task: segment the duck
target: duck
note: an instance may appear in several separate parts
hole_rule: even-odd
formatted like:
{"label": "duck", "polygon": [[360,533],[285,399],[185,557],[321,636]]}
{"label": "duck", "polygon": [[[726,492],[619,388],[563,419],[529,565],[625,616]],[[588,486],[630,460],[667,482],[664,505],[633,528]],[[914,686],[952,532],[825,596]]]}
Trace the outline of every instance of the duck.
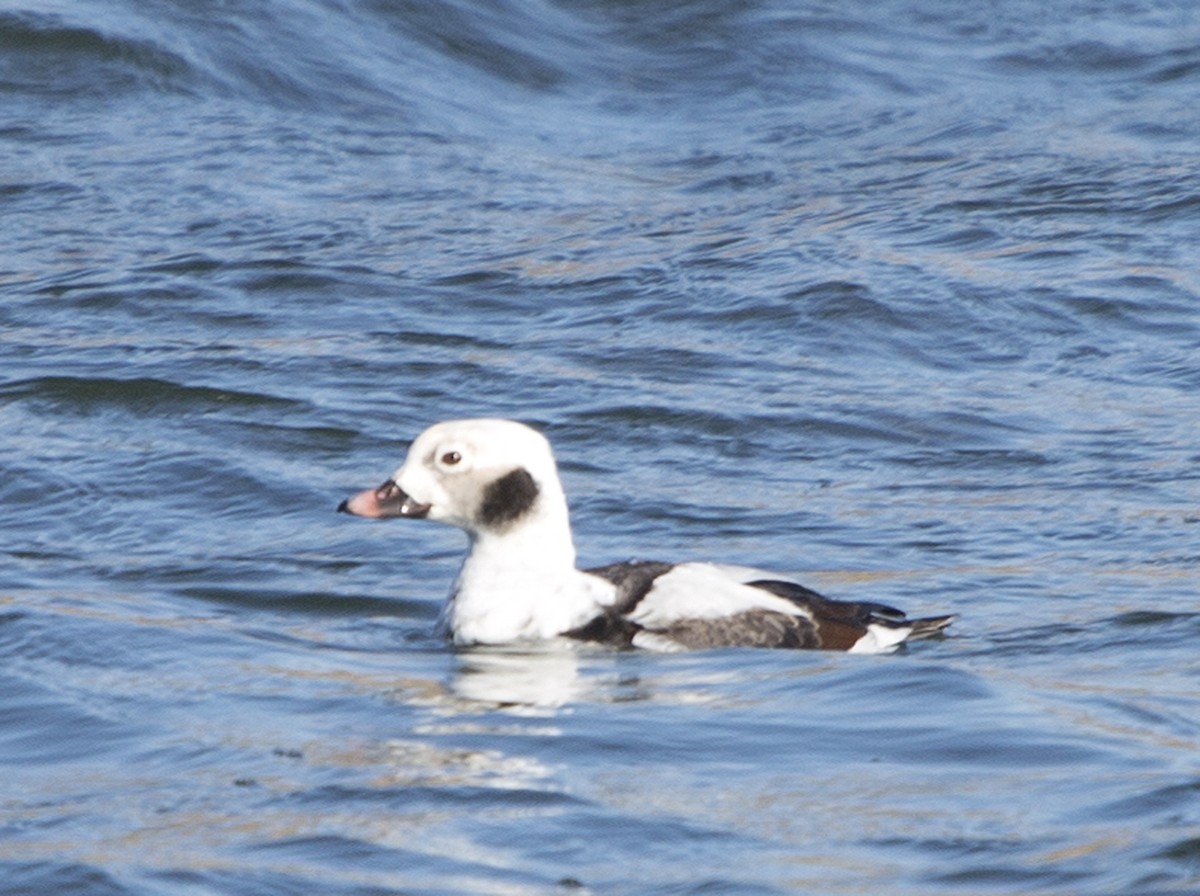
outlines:
{"label": "duck", "polygon": [[415,437],[401,466],[380,486],[358,492],[340,503],[338,511],[365,518],[429,520],[457,527],[468,535],[468,549],[438,622],[454,645],[512,645],[563,638],[630,648],[671,651],[734,647],[818,649],[863,653],[892,653],[907,642],[937,636],[956,618],[952,614],[911,619],[902,611],[882,603],[830,599],[788,577],[753,568],[713,562],[634,559],[586,569],[577,568],[568,505],[549,440],[529,425],[508,419],[482,418],[437,422]]}

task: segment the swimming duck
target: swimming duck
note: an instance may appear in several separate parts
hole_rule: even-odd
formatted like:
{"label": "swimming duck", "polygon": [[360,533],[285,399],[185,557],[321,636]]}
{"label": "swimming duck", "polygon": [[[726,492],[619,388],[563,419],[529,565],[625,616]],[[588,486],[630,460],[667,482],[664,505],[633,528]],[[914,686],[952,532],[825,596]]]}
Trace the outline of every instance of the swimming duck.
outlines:
{"label": "swimming duck", "polygon": [[522,423],[499,419],[468,419],[435,423],[415,439],[402,465],[381,486],[358,493],[339,504],[338,510],[363,517],[428,519],[456,526],[469,534],[469,549],[442,615],[442,625],[455,643],[497,645],[562,637],[659,650],[679,650],[736,646],[831,649],[860,653],[894,652],[903,642],[938,635],[952,622],[952,615],[910,619],[901,611],[880,603],[835,601],[787,578],[759,570],[716,563],[634,560],[578,570],[566,500],[550,444],[542,434]]}

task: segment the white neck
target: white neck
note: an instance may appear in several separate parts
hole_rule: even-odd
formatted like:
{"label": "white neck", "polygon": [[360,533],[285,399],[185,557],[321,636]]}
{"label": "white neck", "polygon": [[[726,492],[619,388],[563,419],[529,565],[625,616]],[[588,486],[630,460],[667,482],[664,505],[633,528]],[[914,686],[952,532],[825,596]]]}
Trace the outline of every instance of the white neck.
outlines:
{"label": "white neck", "polygon": [[561,506],[550,505],[502,532],[472,532],[470,550],[457,579],[455,591],[442,617],[456,642],[501,644],[526,639],[547,639],[583,624],[595,615],[604,596],[596,593],[598,580],[575,570],[575,553],[564,501]]}

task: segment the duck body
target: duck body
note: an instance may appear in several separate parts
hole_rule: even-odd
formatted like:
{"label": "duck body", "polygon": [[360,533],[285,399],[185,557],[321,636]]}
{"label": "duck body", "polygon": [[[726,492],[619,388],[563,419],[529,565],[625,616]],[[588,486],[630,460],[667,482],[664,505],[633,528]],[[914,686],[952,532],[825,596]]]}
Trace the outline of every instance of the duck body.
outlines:
{"label": "duck body", "polygon": [[833,601],[799,584],[761,570],[703,562],[629,561],[586,570],[577,569],[566,501],[548,440],[531,428],[510,420],[476,419],[438,422],[415,439],[403,464],[383,485],[351,496],[338,510],[365,517],[430,519],[463,528],[470,540],[468,551],[442,615],[442,624],[454,643],[499,645],[562,637],[659,650],[678,650],[736,646],[833,649],[868,653],[891,652],[905,641],[938,634],[954,619],[951,615],[908,620],[903,612],[879,603]]}

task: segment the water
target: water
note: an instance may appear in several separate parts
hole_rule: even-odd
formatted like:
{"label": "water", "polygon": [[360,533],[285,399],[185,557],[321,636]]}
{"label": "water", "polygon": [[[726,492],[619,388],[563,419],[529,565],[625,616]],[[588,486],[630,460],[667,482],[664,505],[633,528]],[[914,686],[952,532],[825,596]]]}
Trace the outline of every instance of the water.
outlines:
{"label": "water", "polygon": [[[485,3],[306,0],[266,3],[0,2],[0,496],[0,894],[194,894],[1193,893],[1200,890],[1200,614],[1195,583],[1200,562],[1200,272],[1200,14],[1191,2],[836,3],[730,2]],[[673,656],[593,651],[452,651],[433,632],[463,542],[459,534],[419,523],[367,524],[332,512],[340,499],[390,473],[419,429],[439,418],[477,414],[519,417],[545,428],[559,452],[582,560],[709,558],[779,569],[829,593],[960,615],[951,636],[888,658],[737,650]]]}

